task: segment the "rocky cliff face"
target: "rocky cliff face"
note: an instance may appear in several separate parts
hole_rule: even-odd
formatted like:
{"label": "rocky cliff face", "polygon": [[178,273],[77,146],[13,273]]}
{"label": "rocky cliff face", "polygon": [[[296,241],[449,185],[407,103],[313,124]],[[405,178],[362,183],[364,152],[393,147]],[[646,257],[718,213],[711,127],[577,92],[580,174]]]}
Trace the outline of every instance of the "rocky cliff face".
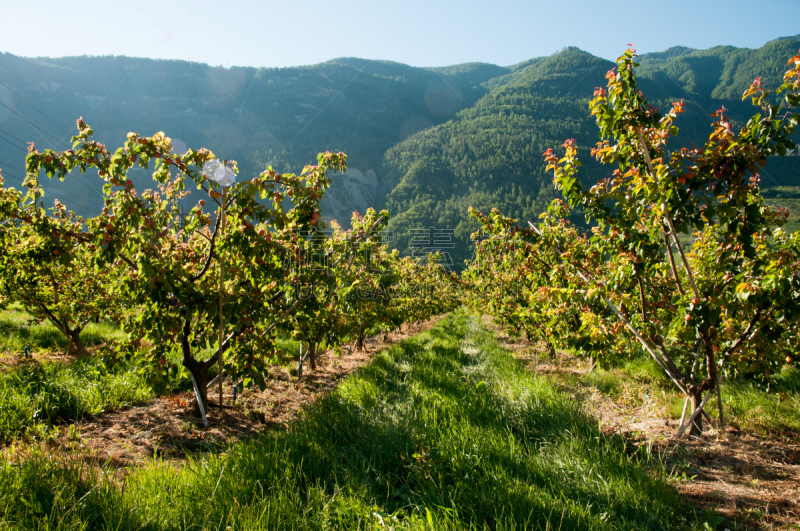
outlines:
{"label": "rocky cliff face", "polygon": [[374,171],[370,168],[364,172],[357,168],[349,167],[344,175],[334,175],[332,187],[326,194],[322,202],[322,214],[325,219],[335,219],[345,227],[349,226],[353,210],[363,214],[369,207],[374,207],[382,202],[383,198],[380,194],[380,183]]}

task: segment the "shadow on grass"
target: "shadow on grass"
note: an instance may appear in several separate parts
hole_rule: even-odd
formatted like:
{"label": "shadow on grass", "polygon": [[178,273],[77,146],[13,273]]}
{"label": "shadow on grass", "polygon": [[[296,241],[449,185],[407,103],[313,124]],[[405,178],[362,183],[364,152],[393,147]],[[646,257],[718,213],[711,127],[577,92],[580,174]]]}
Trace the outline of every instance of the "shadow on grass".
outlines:
{"label": "shadow on grass", "polygon": [[[8,309],[0,313],[0,351],[22,353],[27,345],[34,351],[42,350],[49,351],[63,351],[68,346],[68,339],[62,332],[49,322],[37,323],[30,314],[19,309]],[[119,328],[106,322],[99,323],[89,323],[81,334],[81,339],[86,346],[90,347],[110,342],[114,339],[120,339],[123,335]]]}
{"label": "shadow on grass", "polygon": [[[156,464],[130,475],[123,490],[106,484],[83,496],[97,498],[76,511],[85,516],[83,522],[102,522],[103,527],[168,529],[213,528],[383,529],[388,525],[395,528],[444,529],[673,529],[683,507],[672,489],[628,457],[622,441],[604,437],[570,398],[520,368],[469,315],[458,313],[422,336],[397,344],[304,413],[304,418],[285,432],[270,434],[232,449],[227,455],[211,456],[178,469]],[[14,504],[29,489],[18,485],[3,495],[7,514],[23,516],[31,523],[57,524],[53,503],[43,503],[41,510],[29,511]]]}

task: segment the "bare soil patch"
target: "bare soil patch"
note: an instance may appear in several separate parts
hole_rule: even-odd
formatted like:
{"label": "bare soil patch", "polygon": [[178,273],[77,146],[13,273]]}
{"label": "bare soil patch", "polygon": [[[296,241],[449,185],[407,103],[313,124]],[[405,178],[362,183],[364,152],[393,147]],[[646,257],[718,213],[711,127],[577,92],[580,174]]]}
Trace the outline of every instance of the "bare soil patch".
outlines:
{"label": "bare soil patch", "polygon": [[266,430],[281,430],[297,418],[302,409],[329,392],[344,378],[366,364],[379,352],[398,342],[432,328],[443,315],[421,323],[404,325],[399,333],[380,334],[366,339],[363,352],[345,346],[340,357],[331,350],[318,354],[318,368],[312,371],[306,362],[301,380],[281,368],[274,368],[266,390],[251,389],[243,391],[233,406],[232,383],[226,380],[223,395],[225,406],[221,411],[216,407],[217,389],[209,390],[208,428],[203,427],[202,419],[193,415],[192,391],[158,398],[143,405],[84,419],[61,429],[60,436],[52,443],[50,450],[74,456],[124,473],[154,457],[168,461],[180,461],[212,451],[220,451],[232,444],[256,436]]}
{"label": "bare soil patch", "polygon": [[0,353],[0,373],[8,373],[15,369],[23,367],[29,367],[46,362],[55,362],[72,363],[80,357],[63,351],[33,351],[26,357],[25,355],[13,352],[4,352]]}
{"label": "bare soil patch", "polygon": [[800,434],[794,433],[764,435],[743,431],[733,418],[723,430],[706,424],[702,439],[692,439],[685,436],[679,445],[674,437],[680,421],[670,418],[666,408],[635,388],[612,397],[588,385],[570,384],[565,376],[586,374],[589,368],[587,362],[562,352],[553,360],[540,345],[533,345],[524,339],[510,337],[488,317],[484,316],[483,321],[494,333],[503,346],[514,352],[518,360],[528,368],[555,382],[581,402],[589,413],[602,422],[603,431],[608,434],[618,434],[635,446],[647,445],[659,456],[678,492],[700,511],[714,510],[720,518],[718,529],[800,530]]}

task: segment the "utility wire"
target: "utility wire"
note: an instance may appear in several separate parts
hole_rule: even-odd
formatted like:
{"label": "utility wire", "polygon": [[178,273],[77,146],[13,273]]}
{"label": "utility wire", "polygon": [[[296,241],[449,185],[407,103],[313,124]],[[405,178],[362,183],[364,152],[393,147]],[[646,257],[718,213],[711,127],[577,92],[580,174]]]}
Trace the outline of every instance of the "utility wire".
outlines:
{"label": "utility wire", "polygon": [[83,202],[88,201],[89,205],[93,207],[99,206],[90,199],[90,198],[77,195],[62,189],[58,188],[47,190],[44,192],[57,197],[64,194],[73,198],[78,201]]}
{"label": "utility wire", "polygon": [[[13,112],[30,125],[55,140],[62,145],[68,148],[69,146],[49,133],[15,110],[1,101],[0,104]],[[72,135],[67,129],[53,121],[47,115],[14,91],[4,84],[0,83],[4,87],[14,94],[30,106],[68,134]],[[96,205],[95,200],[94,201],[88,197],[82,197],[68,191],[57,189],[48,192],[59,195],[64,194],[82,202],[87,201],[92,205]],[[94,186],[90,183],[82,173],[78,172],[75,177],[85,184],[89,189],[98,193],[104,201],[105,196]],[[15,147],[27,152],[27,148],[22,148],[14,144],[1,136],[0,138]],[[24,144],[22,140],[4,130],[0,130]],[[21,172],[24,176],[27,173],[11,166],[5,166]]]}
{"label": "utility wire", "polygon": [[0,165],[0,170],[2,170],[3,176],[7,175],[15,179],[19,179],[21,183],[24,180],[16,174],[16,172],[9,172],[7,168],[11,168],[13,171],[14,169],[15,168],[8,166]]}
{"label": "utility wire", "polygon": [[0,140],[2,140],[14,147],[24,152],[28,151],[26,149],[19,146],[11,141],[0,135]]}
{"label": "utility wire", "polygon": [[0,101],[0,105],[8,109],[21,118],[30,125],[36,129],[40,131],[65,147],[69,148],[69,146],[52,135],[37,125],[32,122],[24,116],[11,107]]}
{"label": "utility wire", "polygon": [[0,161],[0,167],[5,168],[10,168],[16,171],[20,172],[24,175],[26,172],[15,167],[5,163],[1,160]]}
{"label": "utility wire", "polygon": [[[25,175],[26,171],[20,169],[10,165],[4,163],[0,160],[0,167],[6,168],[10,168]],[[91,189],[95,189],[85,178],[82,174],[79,173],[75,176],[85,184]],[[6,139],[0,134],[0,139],[21,150],[25,152],[28,150],[20,147]],[[76,195],[66,191],[62,191],[62,193],[65,193],[79,199],[83,200],[89,198],[81,198]]]}
{"label": "utility wire", "polygon": [[19,181],[20,188],[22,188],[22,184],[24,181],[24,177],[21,177],[14,172],[8,170],[8,168],[14,169],[13,167],[1,165],[3,164],[0,160],[0,168],[2,171],[3,178],[11,178],[15,181]]}
{"label": "utility wire", "polygon": [[[24,176],[27,173],[13,166],[5,164],[1,159],[0,161],[0,169],[3,169],[3,174],[20,181],[21,184],[25,178],[15,173],[18,172]],[[90,201],[89,198],[80,196],[68,191],[57,188],[46,190],[44,192],[57,196],[61,196],[66,195],[73,198],[79,202]],[[9,169],[14,171],[8,171]],[[96,206],[93,203],[92,206]]]}
{"label": "utility wire", "polygon": [[0,81],[0,86],[4,87],[10,92],[26,103],[40,114],[62,130],[69,134],[71,133],[63,126],[59,124],[50,118],[47,114],[40,110],[22,96]]}
{"label": "utility wire", "polygon": [[[21,118],[30,125],[40,131],[49,136],[64,146],[68,148],[68,146],[48,133],[43,129],[18,112],[1,101],[0,104],[5,107]],[[100,195],[104,200],[105,198],[101,192],[88,181],[86,179],[82,173],[78,173],[75,177],[86,185],[89,189],[94,191]],[[3,140],[9,141],[3,138]],[[17,146],[19,149],[23,149]]]}
{"label": "utility wire", "polygon": [[20,142],[22,146],[26,146],[27,144],[25,141],[19,138],[7,131],[1,128],[0,127],[0,131]]}

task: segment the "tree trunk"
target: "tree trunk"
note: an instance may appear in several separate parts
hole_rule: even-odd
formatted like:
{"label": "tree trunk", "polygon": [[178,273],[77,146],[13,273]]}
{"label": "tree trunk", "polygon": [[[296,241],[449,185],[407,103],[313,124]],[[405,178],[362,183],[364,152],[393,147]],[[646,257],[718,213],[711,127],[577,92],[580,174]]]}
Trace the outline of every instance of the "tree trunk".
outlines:
{"label": "tree trunk", "polygon": [[81,329],[75,329],[69,331],[67,335],[70,339],[69,346],[69,353],[76,356],[88,352],[80,337]]}
{"label": "tree trunk", "polygon": [[[182,335],[180,337],[180,342],[183,358],[182,364],[194,377],[200,399],[206,412],[209,410],[207,396],[208,372],[209,367],[205,364],[196,360],[192,355],[189,339],[191,332],[191,323],[190,319],[186,319],[184,323]],[[199,404],[195,404],[194,413],[197,418],[201,416]]]}
{"label": "tree trunk", "polygon": [[[689,389],[692,407],[694,412],[702,401],[702,395],[704,391],[713,392],[719,381],[719,376],[717,363],[712,344],[712,339],[707,329],[700,329],[699,331],[703,340],[702,345],[704,346],[705,354],[707,377],[702,383]],[[703,423],[703,415],[700,413],[691,427],[690,436],[700,437],[702,435]]]}
{"label": "tree trunk", "polygon": [[316,343],[308,342],[308,348],[307,357],[309,358],[309,362],[312,370],[317,370],[316,353]]}
{"label": "tree trunk", "polygon": [[[702,402],[702,391],[696,387],[689,389],[690,402],[691,406],[691,411],[695,412]],[[699,437],[702,435],[703,427],[703,415],[700,414],[696,416],[689,433],[690,436]]]}
{"label": "tree trunk", "polygon": [[365,338],[364,333],[366,332],[362,329],[363,330],[359,330],[359,333],[356,345],[357,350],[361,353],[364,349],[364,342]]}
{"label": "tree trunk", "polygon": [[[197,391],[204,406],[205,411],[209,411],[208,402],[207,386],[208,384],[208,370],[198,363],[193,363],[184,359],[183,364],[192,375],[194,378],[197,385]],[[193,411],[194,417],[201,417],[202,415],[200,411],[199,404],[195,404],[195,407]]]}

